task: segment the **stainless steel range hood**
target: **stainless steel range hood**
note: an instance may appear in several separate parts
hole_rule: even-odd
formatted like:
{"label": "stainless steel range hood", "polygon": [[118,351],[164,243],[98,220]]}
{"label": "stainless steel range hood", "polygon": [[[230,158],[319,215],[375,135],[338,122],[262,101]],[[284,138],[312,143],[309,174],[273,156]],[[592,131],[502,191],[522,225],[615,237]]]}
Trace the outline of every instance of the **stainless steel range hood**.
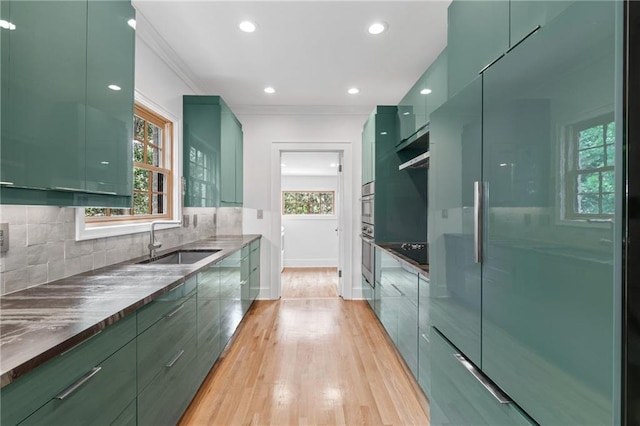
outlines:
{"label": "stainless steel range hood", "polygon": [[427,150],[427,152],[421,154],[413,158],[406,162],[399,165],[399,170],[419,168],[429,168],[429,162],[430,154]]}

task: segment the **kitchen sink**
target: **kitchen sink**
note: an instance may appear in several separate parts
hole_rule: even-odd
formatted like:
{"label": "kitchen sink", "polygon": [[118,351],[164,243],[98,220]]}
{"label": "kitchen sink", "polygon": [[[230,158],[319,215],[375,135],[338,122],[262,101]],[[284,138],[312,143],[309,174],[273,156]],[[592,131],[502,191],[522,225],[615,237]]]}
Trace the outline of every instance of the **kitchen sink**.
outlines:
{"label": "kitchen sink", "polygon": [[144,260],[137,263],[140,264],[158,265],[167,264],[173,265],[184,264],[192,264],[197,262],[220,251],[221,250],[179,250],[149,259]]}

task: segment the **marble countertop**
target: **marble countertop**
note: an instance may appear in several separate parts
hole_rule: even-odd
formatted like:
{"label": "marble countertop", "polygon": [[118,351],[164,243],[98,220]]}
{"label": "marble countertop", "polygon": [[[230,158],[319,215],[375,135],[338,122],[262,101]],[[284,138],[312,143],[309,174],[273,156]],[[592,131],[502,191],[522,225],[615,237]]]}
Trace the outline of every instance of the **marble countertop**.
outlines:
{"label": "marble countertop", "polygon": [[220,260],[254,240],[259,239],[261,235],[239,235],[214,237],[157,252],[158,256],[180,249],[197,250],[221,250],[193,264],[173,265],[141,265],[136,263],[149,258],[142,257],[34,287],[0,297],[0,388],[5,386],[45,362],[77,345],[125,316],[130,314],[182,283],[203,268]]}

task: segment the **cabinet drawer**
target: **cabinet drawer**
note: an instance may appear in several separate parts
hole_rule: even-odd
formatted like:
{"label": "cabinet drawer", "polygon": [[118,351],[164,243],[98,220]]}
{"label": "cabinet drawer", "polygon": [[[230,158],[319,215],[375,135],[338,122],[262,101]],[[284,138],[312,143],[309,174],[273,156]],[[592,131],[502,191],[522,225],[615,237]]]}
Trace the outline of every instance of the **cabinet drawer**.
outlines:
{"label": "cabinet drawer", "polygon": [[181,345],[163,361],[161,371],[138,396],[138,425],[145,426],[175,425],[178,421],[189,404],[198,387],[197,377],[198,371],[194,364],[196,357],[196,341],[192,338]]}
{"label": "cabinet drawer", "polygon": [[135,361],[136,355],[135,342],[132,341],[97,366],[84,372],[80,379],[68,381],[64,384],[59,380],[60,387],[57,396],[25,420],[21,425],[81,425],[85,424],[100,425],[110,425],[119,415],[136,397],[135,376],[136,365]]}
{"label": "cabinet drawer", "polygon": [[437,331],[433,330],[431,334],[432,374],[432,389],[430,397],[432,425],[483,425],[498,426],[535,425],[532,421],[512,403],[500,403],[468,370],[455,355],[462,355],[442,337]]}
{"label": "cabinet drawer", "polygon": [[206,375],[213,364],[222,352],[221,324],[220,305],[220,300],[198,300],[197,309],[197,334],[198,366],[203,376]]}
{"label": "cabinet drawer", "polygon": [[196,298],[189,298],[139,336],[137,340],[138,346],[138,392],[142,391],[164,367],[186,342],[192,339],[196,332]]}
{"label": "cabinet drawer", "polygon": [[254,251],[259,250],[260,246],[260,239],[259,239],[252,241],[250,244],[250,251]]}
{"label": "cabinet drawer", "polygon": [[418,323],[420,328],[424,330],[429,330],[430,324],[429,304],[430,290],[430,281],[419,276],[418,303]]}
{"label": "cabinet drawer", "polygon": [[56,357],[0,390],[0,397],[2,405],[0,424],[5,425],[12,425],[17,424],[53,398],[66,386],[82,377],[88,371],[95,367],[120,348],[135,338],[136,332],[136,322],[134,314],[113,324],[74,348]]}
{"label": "cabinet drawer", "polygon": [[418,333],[418,382],[424,393],[429,397],[431,389],[431,366],[430,343],[429,331],[419,328]]}
{"label": "cabinet drawer", "polygon": [[251,246],[250,244],[246,244],[248,245],[243,246],[241,250],[241,256],[243,259],[249,256],[249,254],[251,250]]}
{"label": "cabinet drawer", "polygon": [[198,300],[209,299],[219,299],[220,295],[220,276],[218,266],[212,266],[203,271],[198,273],[197,298]]}
{"label": "cabinet drawer", "polygon": [[197,278],[195,275],[184,283],[177,286],[142,308],[137,311],[137,333],[140,334],[164,316],[171,312],[183,303],[195,291],[197,283]]}
{"label": "cabinet drawer", "polygon": [[259,245],[256,249],[252,249],[250,256],[250,261],[251,269],[252,271],[259,267],[260,265],[260,254]]}
{"label": "cabinet drawer", "polygon": [[134,399],[129,405],[116,419],[110,426],[136,426],[137,416],[137,400]]}
{"label": "cabinet drawer", "polygon": [[243,258],[241,264],[241,279],[243,280],[248,279],[253,269],[251,264],[250,263],[250,259],[248,256],[247,258]]}
{"label": "cabinet drawer", "polygon": [[250,297],[252,301],[258,297],[260,290],[260,266],[259,268],[254,269],[250,276],[249,280],[250,292]]}

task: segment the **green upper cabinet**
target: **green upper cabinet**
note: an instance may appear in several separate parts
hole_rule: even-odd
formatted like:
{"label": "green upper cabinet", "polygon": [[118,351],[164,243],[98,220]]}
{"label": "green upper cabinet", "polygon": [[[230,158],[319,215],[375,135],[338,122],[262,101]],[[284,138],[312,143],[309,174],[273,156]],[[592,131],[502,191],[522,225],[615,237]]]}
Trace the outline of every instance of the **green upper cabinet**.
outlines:
{"label": "green upper cabinet", "polygon": [[448,98],[448,62],[447,49],[444,49],[434,62],[430,66],[426,74],[425,85],[421,93],[424,99],[426,105],[425,110],[425,123],[430,123],[432,112],[439,108]]}
{"label": "green upper cabinet", "polygon": [[183,97],[184,133],[183,137],[184,151],[183,160],[184,176],[186,180],[185,205],[191,207],[241,206],[243,199],[243,168],[242,164],[243,146],[242,125],[220,96],[200,96],[190,95]]}
{"label": "green upper cabinet", "polygon": [[[112,206],[128,207],[131,202],[131,152],[133,106],[134,29],[126,24],[135,14],[128,0],[60,2],[4,0],[2,4],[2,17],[14,26],[13,30],[2,29],[2,127],[0,179],[2,183],[2,203]],[[121,87],[119,91],[108,89],[111,84]]]}
{"label": "green upper cabinet", "polygon": [[[105,0],[96,1],[92,0],[88,2],[87,67],[86,147],[86,186],[88,190],[124,194],[131,192],[132,172],[132,149],[131,144],[133,131],[134,61],[135,32],[128,22],[135,18],[135,11],[129,1]],[[113,149],[120,145],[125,149]]]}
{"label": "green upper cabinet", "polygon": [[543,26],[554,18],[575,1],[549,0],[510,0],[510,45],[514,46],[539,26]]}
{"label": "green upper cabinet", "polygon": [[473,80],[482,69],[505,53],[509,47],[509,1],[486,1],[454,0],[448,8],[448,43],[447,47],[448,67],[448,89],[449,97],[453,95]]}

